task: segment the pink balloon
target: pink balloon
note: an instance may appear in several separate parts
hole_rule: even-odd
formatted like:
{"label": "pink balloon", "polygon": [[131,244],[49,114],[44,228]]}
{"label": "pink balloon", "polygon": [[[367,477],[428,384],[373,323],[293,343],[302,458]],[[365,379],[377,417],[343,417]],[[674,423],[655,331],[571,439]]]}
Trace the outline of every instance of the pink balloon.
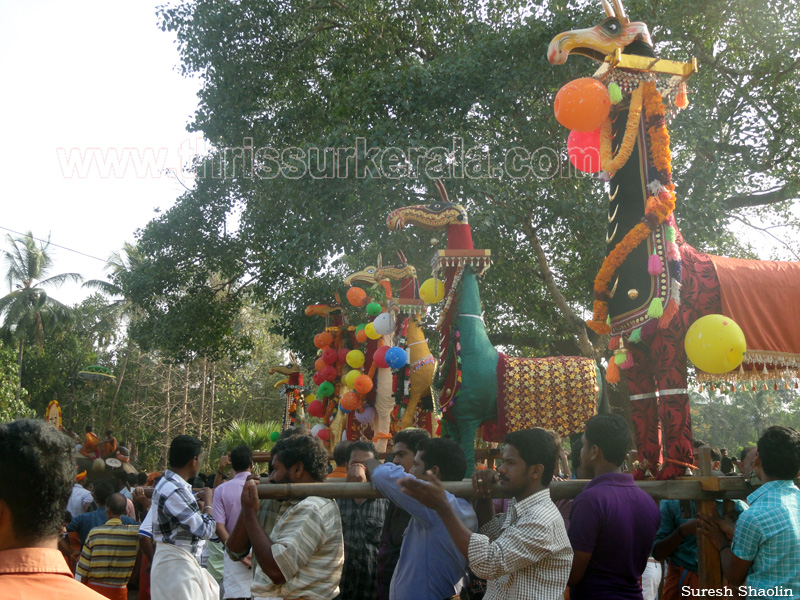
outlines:
{"label": "pink balloon", "polygon": [[378,368],[388,368],[388,365],[385,360],[385,356],[390,347],[388,346],[381,346],[374,352],[373,356],[373,360],[376,364]]}
{"label": "pink balloon", "polygon": [[322,359],[326,364],[331,365],[335,364],[338,358],[338,352],[334,348],[328,347],[323,351],[322,355]]}
{"label": "pink balloon", "polygon": [[336,368],[330,365],[325,366],[319,373],[324,381],[332,382],[336,379],[337,375]]}
{"label": "pink balloon", "polygon": [[571,131],[569,135],[567,145],[569,160],[574,167],[583,172],[592,173],[596,173],[601,170],[600,157],[600,130],[599,129],[589,132],[585,132]]}
{"label": "pink balloon", "polygon": [[322,372],[318,372],[313,375],[312,379],[315,385],[319,386],[320,385],[325,381],[322,376]]}

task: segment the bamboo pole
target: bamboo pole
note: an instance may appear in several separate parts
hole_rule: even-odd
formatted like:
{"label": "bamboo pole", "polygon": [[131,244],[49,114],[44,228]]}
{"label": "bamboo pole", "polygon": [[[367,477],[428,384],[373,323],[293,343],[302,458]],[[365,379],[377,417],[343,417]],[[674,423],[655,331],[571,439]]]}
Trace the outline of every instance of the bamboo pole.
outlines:
{"label": "bamboo pole", "polygon": [[[718,498],[726,498],[730,499],[745,498],[752,490],[748,489],[743,477],[720,478],[718,491],[706,491],[703,480],[690,478],[665,481],[637,481],[636,485],[651,496],[657,499],[669,498],[673,499],[712,500]],[[258,485],[259,499],[300,499],[310,496],[330,498],[382,498],[381,494],[368,483],[357,483],[336,481],[328,483],[290,484],[262,484]],[[553,481],[549,487],[552,500],[557,500],[573,498],[580,493],[589,480],[569,480],[565,481]],[[465,480],[458,482],[442,482],[445,489],[458,497],[469,498],[475,497],[471,481]],[[506,498],[499,485],[495,485],[492,490],[494,498]],[[152,488],[145,488],[145,495],[152,495]]]}

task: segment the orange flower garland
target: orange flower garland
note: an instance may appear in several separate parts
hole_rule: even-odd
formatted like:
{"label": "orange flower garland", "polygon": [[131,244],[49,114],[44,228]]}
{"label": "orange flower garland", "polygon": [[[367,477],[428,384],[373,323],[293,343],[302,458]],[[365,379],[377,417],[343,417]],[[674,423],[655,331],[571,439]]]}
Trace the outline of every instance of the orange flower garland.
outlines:
{"label": "orange flower garland", "polygon": [[612,122],[610,117],[606,119],[601,127],[600,146],[601,169],[610,174],[615,173],[626,164],[634,149],[643,105],[643,87],[641,83],[638,88],[632,92],[628,118],[624,137],[616,156],[613,156],[612,143]]}
{"label": "orange flower garland", "polygon": [[[601,132],[601,163],[605,171],[616,172],[627,162],[630,152],[624,157],[625,145],[628,140],[628,132],[637,130],[643,106],[647,118],[655,123],[648,128],[651,156],[654,165],[659,172],[664,190],[657,195],[651,196],[647,199],[644,219],[634,227],[623,238],[605,258],[594,282],[595,298],[593,309],[593,319],[587,321],[587,326],[600,335],[611,333],[611,326],[607,323],[608,315],[609,283],[617,270],[634,249],[647,238],[655,227],[665,222],[673,212],[676,200],[671,179],[671,155],[669,145],[669,135],[663,118],[664,114],[663,101],[653,82],[645,82],[633,92],[624,142],[616,158],[610,160],[610,146],[611,142],[610,119],[606,121]],[[638,111],[634,113],[635,101],[640,102]],[[631,144],[631,152],[635,142],[635,135]]]}

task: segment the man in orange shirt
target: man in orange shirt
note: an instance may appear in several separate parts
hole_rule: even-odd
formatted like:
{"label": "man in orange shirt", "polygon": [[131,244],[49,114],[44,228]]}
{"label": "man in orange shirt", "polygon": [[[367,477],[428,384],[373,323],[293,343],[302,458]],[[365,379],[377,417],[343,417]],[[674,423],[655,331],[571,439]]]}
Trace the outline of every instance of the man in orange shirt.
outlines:
{"label": "man in orange shirt", "polygon": [[62,600],[104,600],[102,596],[75,581],[57,545],[57,541],[74,478],[72,442],[57,430],[43,421],[23,419],[0,425],[0,499],[0,589],[4,598],[18,598],[28,600],[48,600],[55,598]]}
{"label": "man in orange shirt", "polygon": [[106,439],[101,443],[101,458],[106,459],[104,458],[115,457],[116,452],[117,448],[117,441],[110,429],[105,432]]}
{"label": "man in orange shirt", "polygon": [[342,441],[336,445],[333,451],[333,458],[336,465],[336,468],[328,475],[327,480],[339,479],[344,480],[347,478],[347,472],[350,449],[352,442],[348,441]]}
{"label": "man in orange shirt", "polygon": [[88,424],[85,428],[85,432],[83,446],[80,450],[80,454],[87,458],[97,458],[98,453],[99,439],[92,431],[92,426]]}

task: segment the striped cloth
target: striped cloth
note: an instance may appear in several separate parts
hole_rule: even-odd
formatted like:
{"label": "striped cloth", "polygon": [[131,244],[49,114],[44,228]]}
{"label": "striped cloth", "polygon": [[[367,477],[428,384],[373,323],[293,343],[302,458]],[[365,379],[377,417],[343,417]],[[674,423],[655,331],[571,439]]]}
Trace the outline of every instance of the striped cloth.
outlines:
{"label": "striped cloth", "polygon": [[76,570],[76,574],[92,582],[104,585],[118,587],[126,586],[133,570],[138,548],[138,525],[126,525],[118,518],[109,519],[104,525],[92,529],[83,548]]}
{"label": "striped cloth", "polygon": [[273,543],[272,554],[286,581],[283,585],[273,583],[260,567],[256,566],[251,590],[254,597],[302,598],[306,600],[331,600],[339,593],[338,586],[344,561],[344,547],[340,515],[336,502],[330,499],[312,496],[300,501],[287,501],[282,504],[279,518],[269,536]]}

